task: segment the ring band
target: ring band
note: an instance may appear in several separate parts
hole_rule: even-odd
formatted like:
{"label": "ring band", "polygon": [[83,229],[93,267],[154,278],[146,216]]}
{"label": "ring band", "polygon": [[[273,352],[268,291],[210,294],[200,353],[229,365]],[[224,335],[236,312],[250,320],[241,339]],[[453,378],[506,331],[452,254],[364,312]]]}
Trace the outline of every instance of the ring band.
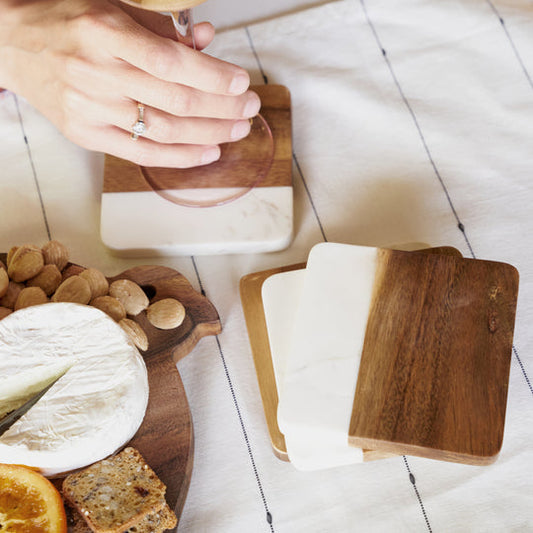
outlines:
{"label": "ring band", "polygon": [[140,103],[137,104],[138,112],[138,117],[136,122],[132,126],[131,140],[136,140],[146,132],[146,125],[144,121],[144,105]]}

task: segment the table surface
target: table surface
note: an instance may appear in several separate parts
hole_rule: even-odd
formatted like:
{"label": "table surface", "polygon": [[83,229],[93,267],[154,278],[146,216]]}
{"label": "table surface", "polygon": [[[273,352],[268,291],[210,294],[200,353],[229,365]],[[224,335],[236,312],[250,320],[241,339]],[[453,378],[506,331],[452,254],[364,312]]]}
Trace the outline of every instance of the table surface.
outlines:
{"label": "table surface", "polygon": [[[479,531],[533,531],[533,416],[533,241],[533,154],[533,8],[530,0],[429,2],[418,0],[341,0],[294,11],[308,2],[290,4],[277,2],[273,14],[246,6],[231,20],[247,25],[219,33],[208,52],[249,69],[254,83],[281,83],[291,90],[293,111],[294,241],[287,250],[269,254],[127,259],[114,257],[103,245],[98,234],[104,156],[74,146],[24,100],[9,92],[0,94],[0,251],[24,242],[42,244],[52,237],[67,244],[75,262],[99,268],[110,276],[138,264],[160,264],[176,268],[209,297],[220,313],[224,332],[204,340],[178,365],[191,407],[195,431],[195,461],[191,485],[179,527],[182,532],[226,532]],[[456,247],[465,256],[513,263],[521,275],[503,447],[497,461],[489,466],[469,466],[413,457],[401,457],[315,472],[300,472],[275,457],[271,449],[238,291],[240,278],[252,272],[305,261],[312,245],[324,241],[376,246],[410,243]],[[199,6],[224,26],[234,26],[218,4]]]}

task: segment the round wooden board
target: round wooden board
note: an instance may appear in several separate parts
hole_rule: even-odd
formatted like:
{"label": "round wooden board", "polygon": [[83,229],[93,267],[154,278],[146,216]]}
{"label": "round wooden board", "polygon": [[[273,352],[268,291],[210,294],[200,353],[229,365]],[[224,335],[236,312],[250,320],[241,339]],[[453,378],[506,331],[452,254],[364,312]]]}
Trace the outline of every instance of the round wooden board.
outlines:
{"label": "round wooden board", "polygon": [[[149,349],[142,353],[147,366],[150,390],[149,404],[142,425],[128,445],[136,447],[167,487],[166,498],[169,506],[175,510],[179,520],[186,497],[192,473],[194,444],[192,419],[185,391],[175,363],[190,352],[203,336],[220,334],[221,326],[217,310],[206,298],[194,290],[186,278],[178,272],[170,268],[158,266],[140,266],[125,271],[116,276],[108,278],[110,282],[120,279],[130,279],[142,287],[152,302],[169,297],[179,299],[186,309],[186,318],[179,327],[171,330],[159,330],[149,323],[144,312],[133,318],[146,332],[149,342]],[[80,272],[85,268],[70,263],[63,272],[65,278]],[[6,263],[6,254],[0,254],[0,260]],[[53,482],[60,487],[61,478]]]}

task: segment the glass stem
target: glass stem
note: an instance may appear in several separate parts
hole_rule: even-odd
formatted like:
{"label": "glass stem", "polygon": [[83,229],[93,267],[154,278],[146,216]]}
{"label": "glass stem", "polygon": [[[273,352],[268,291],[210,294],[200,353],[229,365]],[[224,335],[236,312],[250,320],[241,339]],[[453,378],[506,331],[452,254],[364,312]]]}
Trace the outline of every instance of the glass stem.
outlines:
{"label": "glass stem", "polygon": [[196,50],[196,45],[194,37],[194,25],[192,13],[192,8],[170,13],[177,33],[178,40]]}

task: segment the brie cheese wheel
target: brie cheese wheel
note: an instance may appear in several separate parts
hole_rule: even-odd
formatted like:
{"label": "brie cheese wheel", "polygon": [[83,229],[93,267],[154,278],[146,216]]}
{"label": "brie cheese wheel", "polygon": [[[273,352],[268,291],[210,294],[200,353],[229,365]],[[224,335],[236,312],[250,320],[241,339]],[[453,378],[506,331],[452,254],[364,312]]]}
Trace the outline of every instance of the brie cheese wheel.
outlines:
{"label": "brie cheese wheel", "polygon": [[[376,248],[327,243],[321,243],[311,250],[306,268],[302,273],[303,278],[299,298],[295,305],[292,331],[284,333],[287,339],[283,382],[280,388],[278,411],[278,424],[286,439],[289,457],[296,467],[307,470],[331,467],[362,461],[362,450],[348,446],[348,433],[365,333],[372,296],[377,255]],[[281,300],[284,306],[288,305],[286,297]]]}
{"label": "brie cheese wheel", "polygon": [[0,437],[0,463],[22,464],[36,468],[47,477],[77,469],[109,456],[131,439],[142,423],[148,402],[148,381],[146,368],[143,358],[122,328],[104,313],[96,308],[70,303],[48,303],[19,310],[0,321],[0,385],[10,383],[12,397],[26,390],[35,375],[51,376],[64,374],[28,412]]}

